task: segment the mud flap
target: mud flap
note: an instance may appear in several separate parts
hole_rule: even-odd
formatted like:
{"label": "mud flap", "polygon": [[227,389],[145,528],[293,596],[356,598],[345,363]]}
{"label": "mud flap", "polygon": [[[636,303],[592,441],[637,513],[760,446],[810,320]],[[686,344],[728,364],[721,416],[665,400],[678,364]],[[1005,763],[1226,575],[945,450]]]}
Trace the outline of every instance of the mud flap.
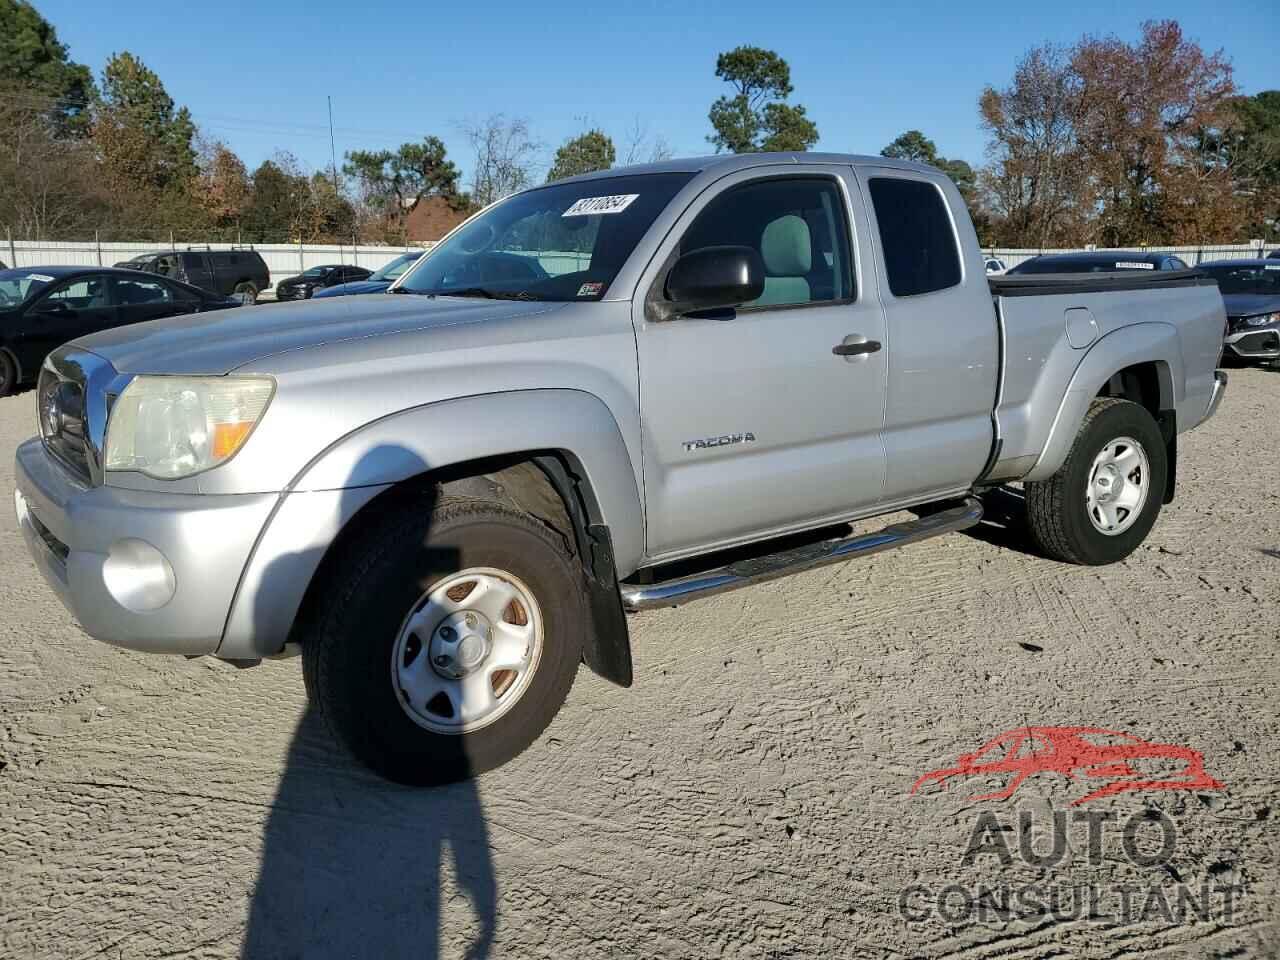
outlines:
{"label": "mud flap", "polygon": [[559,457],[540,456],[534,459],[563,500],[573,526],[577,550],[582,566],[590,623],[582,656],[585,663],[597,675],[624,688],[633,685],[633,669],[628,628],[619,590],[612,541],[608,526],[589,522],[585,496],[578,478],[569,472]]}
{"label": "mud flap", "polygon": [[1160,429],[1166,445],[1167,473],[1166,485],[1163,500],[1164,505],[1174,501],[1177,472],[1177,447],[1176,414],[1174,410],[1161,410],[1157,418]]}

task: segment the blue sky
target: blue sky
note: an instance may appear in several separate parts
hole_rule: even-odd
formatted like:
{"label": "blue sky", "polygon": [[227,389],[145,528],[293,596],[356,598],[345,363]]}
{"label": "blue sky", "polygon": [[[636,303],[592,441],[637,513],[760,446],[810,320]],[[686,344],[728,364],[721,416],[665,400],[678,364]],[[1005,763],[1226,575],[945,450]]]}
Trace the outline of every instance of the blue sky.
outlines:
{"label": "blue sky", "polygon": [[[795,102],[804,104],[821,131],[820,149],[874,154],[903,130],[921,128],[947,156],[981,162],[984,145],[975,103],[984,84],[1007,85],[1016,61],[1027,48],[1045,41],[1071,43],[1087,33],[1136,38],[1146,4],[1081,1],[1064,3],[943,3],[763,2],[752,0],[718,3],[629,0],[622,3],[468,2],[232,2],[163,5],[82,0],[33,0],[78,60],[98,73],[109,54],[129,49],[159,73],[172,97],[189,107],[206,134],[225,141],[252,167],[278,149],[291,150],[309,169],[326,168],[330,160],[326,95],[332,95],[339,164],[344,149],[389,147],[428,134],[439,135],[466,173],[472,160],[460,123],[497,112],[526,117],[548,165],[556,144],[589,126],[600,126],[620,144],[637,120],[682,155],[707,154],[708,106],[729,87],[713,76],[716,53],[744,43],[772,48],[791,63]],[[1179,20],[1187,36],[1230,57],[1243,93],[1280,86],[1280,5],[1273,0],[1165,0],[1158,15]]]}

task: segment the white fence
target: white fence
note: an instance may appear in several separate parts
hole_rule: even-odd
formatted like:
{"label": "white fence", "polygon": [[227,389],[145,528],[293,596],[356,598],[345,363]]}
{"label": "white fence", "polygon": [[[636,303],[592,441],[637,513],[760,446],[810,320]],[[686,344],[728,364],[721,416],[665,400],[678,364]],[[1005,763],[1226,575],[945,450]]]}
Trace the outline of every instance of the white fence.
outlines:
{"label": "white fence", "polygon": [[[1260,239],[1247,244],[1223,245],[1164,246],[1135,246],[1122,249],[1150,253],[1168,253],[1179,257],[1190,266],[1194,267],[1205,262],[1224,259],[1251,259],[1265,256],[1268,247]],[[1001,259],[1007,267],[1011,268],[1038,255],[1106,249],[1090,245],[1085,247],[1063,248],[984,248],[985,254]]]}
{"label": "white fence", "polygon": [[[174,245],[149,241],[123,242],[6,240],[0,235],[0,258],[14,267],[34,267],[46,265],[94,265],[109,266],[142,254],[178,250],[229,250],[238,246],[230,243],[188,244],[179,243]],[[418,245],[398,246],[323,244],[242,244],[240,249],[252,249],[260,253],[270,270],[272,288],[281,279],[295,275],[312,266],[340,263],[376,270],[403,253],[430,248],[435,243],[426,242]]]}
{"label": "white fence", "polygon": [[[0,259],[15,267],[32,267],[61,264],[110,266],[141,254],[171,250],[224,250],[236,248],[232,243],[188,244],[168,244],[149,241],[114,242],[5,240],[0,236]],[[319,244],[244,244],[262,255],[270,271],[272,287],[281,279],[301,272],[309,267],[332,263],[344,263],[376,270],[404,252],[432,248],[434,241],[406,246]],[[1264,256],[1267,248],[1261,240],[1247,244],[1139,247],[1126,248],[1137,251],[1170,253],[1178,256],[1192,266],[1216,259],[1246,259]],[[1008,268],[1038,255],[1097,249],[1090,246],[1071,248],[984,248],[985,254],[1001,259]]]}

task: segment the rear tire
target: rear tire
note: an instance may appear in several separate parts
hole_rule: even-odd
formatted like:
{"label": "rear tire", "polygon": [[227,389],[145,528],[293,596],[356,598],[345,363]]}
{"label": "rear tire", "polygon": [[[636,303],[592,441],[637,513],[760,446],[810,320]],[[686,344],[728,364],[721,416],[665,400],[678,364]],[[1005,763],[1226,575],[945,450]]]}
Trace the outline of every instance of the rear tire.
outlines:
{"label": "rear tire", "polygon": [[[388,504],[342,550],[342,566],[325,586],[312,630],[302,641],[304,677],[309,695],[334,736],[356,760],[390,780],[407,785],[434,785],[465,779],[511,760],[537,739],[561,707],[575,679],[584,644],[587,610],[581,573],[561,537],[526,515],[486,501],[455,501],[437,506],[428,497],[411,497]],[[491,609],[465,589],[469,578],[510,585],[515,604]],[[437,647],[441,634],[466,634],[461,617],[482,633],[466,635],[472,646]],[[527,672],[500,667],[518,654],[523,644]],[[520,631],[516,645],[517,654],[510,654],[509,631]],[[449,670],[466,671],[466,676],[453,678]],[[478,681],[486,692],[475,698]]]}
{"label": "rear tire", "polygon": [[241,300],[242,305],[251,305],[256,304],[259,292],[252,282],[239,283],[235,288],[233,295]]}
{"label": "rear tire", "polygon": [[17,389],[17,371],[14,362],[6,351],[0,349],[0,397],[7,397]]}
{"label": "rear tire", "polygon": [[1168,468],[1165,443],[1154,417],[1140,404],[1116,398],[1098,398],[1091,403],[1066,461],[1050,479],[1026,483],[1026,510],[1031,535],[1043,553],[1054,559],[1073,564],[1104,565],[1124,559],[1143,542],[1157,519],[1164,499]]}

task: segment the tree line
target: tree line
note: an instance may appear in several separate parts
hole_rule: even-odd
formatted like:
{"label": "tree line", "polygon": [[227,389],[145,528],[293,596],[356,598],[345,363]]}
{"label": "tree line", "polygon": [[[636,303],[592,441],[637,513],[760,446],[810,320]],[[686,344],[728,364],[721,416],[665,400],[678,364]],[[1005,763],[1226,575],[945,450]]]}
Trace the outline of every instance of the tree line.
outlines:
{"label": "tree line", "polygon": [[[97,231],[102,239],[216,239],[255,242],[404,241],[406,216],[431,197],[461,216],[535,183],[672,156],[668,143],[637,121],[617,139],[592,123],[557,147],[543,178],[543,147],[522,118],[499,114],[462,125],[474,159],[469,184],[437,135],[388,149],[348,151],[339,169],[308,171],[286,150],[250,170],[226,143],[202,135],[188,109],[176,104],[157,75],[129,51],[110,56],[98,77],[72,59],[53,28],[26,0],[0,0],[0,221],[18,238],[55,239]],[[1203,52],[1173,21],[1147,22],[1137,43],[1087,36],[1071,47],[1047,45],[1027,51],[1006,87],[987,86],[977,104],[979,121],[989,138],[984,165],[946,158],[922,131],[910,129],[883,148],[881,155],[933,164],[956,180],[985,245],[1026,246],[1220,243],[1280,235],[1280,91],[1240,96],[1224,54]],[[774,51],[744,45],[718,55],[714,73],[729,89],[709,107],[709,143],[718,152],[807,151],[819,141],[819,128],[793,96],[789,64]]]}

